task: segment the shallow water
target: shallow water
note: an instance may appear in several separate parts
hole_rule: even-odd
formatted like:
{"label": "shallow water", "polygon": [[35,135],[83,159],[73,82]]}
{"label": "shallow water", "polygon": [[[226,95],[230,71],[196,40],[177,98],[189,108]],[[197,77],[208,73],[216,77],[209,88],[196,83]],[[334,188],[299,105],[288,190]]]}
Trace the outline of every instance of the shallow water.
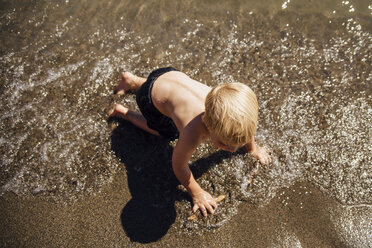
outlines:
{"label": "shallow water", "polygon": [[[309,181],[345,206],[363,206],[371,209],[371,95],[372,5],[367,1],[268,1],[261,3],[254,1],[140,1],[66,1],[53,2],[45,1],[4,1],[0,3],[0,27],[1,32],[0,55],[1,81],[0,118],[0,193],[13,192],[21,196],[44,194],[58,201],[68,203],[99,191],[103,185],[110,183],[116,173],[127,172],[129,186],[134,199],[148,199],[156,209],[175,202],[176,217],[170,217],[182,230],[205,229],[221,226],[235,214],[240,201],[248,201],[258,205],[265,205],[278,194],[280,188],[290,186],[299,181]],[[190,204],[170,172],[170,157],[172,146],[163,140],[146,134],[126,123],[114,121],[108,124],[106,112],[115,101],[136,108],[133,94],[118,98],[111,93],[125,69],[146,77],[155,67],[173,66],[202,82],[212,86],[219,83],[237,81],[248,84],[257,93],[260,109],[257,142],[272,149],[273,164],[263,168],[250,186],[246,177],[258,163],[244,154],[230,154],[218,152],[208,143],[202,145],[194,154],[192,167],[201,185],[214,195],[225,194],[229,197],[220,204],[217,217],[192,223],[186,220],[190,212]],[[372,229],[369,224],[365,231],[366,236]],[[360,246],[367,246],[368,240]]]}

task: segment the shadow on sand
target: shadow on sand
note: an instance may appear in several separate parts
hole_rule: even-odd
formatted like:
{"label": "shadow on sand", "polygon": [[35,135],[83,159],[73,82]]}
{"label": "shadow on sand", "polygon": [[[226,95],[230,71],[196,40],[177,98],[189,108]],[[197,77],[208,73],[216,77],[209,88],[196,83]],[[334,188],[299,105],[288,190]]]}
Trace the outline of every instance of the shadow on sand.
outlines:
{"label": "shadow on sand", "polygon": [[[173,172],[171,164],[171,159],[173,148],[169,143],[169,140],[148,134],[140,130],[129,123],[118,119],[111,119],[110,122],[114,120],[120,124],[113,130],[111,137],[111,148],[115,154],[125,165],[127,173],[128,187],[132,196],[132,198],[122,210],[121,219],[123,228],[127,235],[133,242],[148,243],[156,241],[163,237],[167,232],[176,219],[176,211],[174,206],[174,202],[186,199],[190,201],[191,208],[191,199],[188,194],[177,187],[179,183]],[[232,154],[224,151],[218,151],[205,158],[201,158],[194,162],[190,167],[196,179],[199,177],[213,166],[219,163],[224,159],[232,156]]]}

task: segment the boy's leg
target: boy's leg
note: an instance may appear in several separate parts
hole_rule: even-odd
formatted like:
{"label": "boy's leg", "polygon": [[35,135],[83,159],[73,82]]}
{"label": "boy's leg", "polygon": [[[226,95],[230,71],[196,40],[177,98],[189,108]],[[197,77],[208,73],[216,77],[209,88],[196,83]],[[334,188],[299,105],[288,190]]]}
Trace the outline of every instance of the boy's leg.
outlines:
{"label": "boy's leg", "polygon": [[115,93],[118,95],[122,95],[128,92],[129,91],[136,91],[146,80],[146,78],[139,77],[129,72],[124,72],[126,73],[123,73],[121,81],[119,83],[116,88]]}
{"label": "boy's leg", "polygon": [[140,113],[133,111],[132,111],[125,107],[119,104],[116,104],[113,109],[109,111],[109,116],[112,117],[118,117],[129,121],[136,126],[154,135],[160,136],[158,132],[152,129],[151,129],[147,126],[147,122],[145,118]]}

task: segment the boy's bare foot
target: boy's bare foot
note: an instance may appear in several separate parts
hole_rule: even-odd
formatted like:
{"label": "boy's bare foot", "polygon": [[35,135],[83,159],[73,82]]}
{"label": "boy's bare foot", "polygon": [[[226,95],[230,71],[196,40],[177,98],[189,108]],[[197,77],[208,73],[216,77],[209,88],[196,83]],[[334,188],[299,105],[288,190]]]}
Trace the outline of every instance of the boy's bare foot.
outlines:
{"label": "boy's bare foot", "polygon": [[146,80],[145,78],[139,77],[129,72],[124,72],[121,80],[117,86],[115,92],[118,95],[122,95],[128,92],[129,91],[136,91]]}
{"label": "boy's bare foot", "polygon": [[109,117],[117,117],[122,118],[124,119],[129,110],[128,108],[124,107],[124,106],[119,104],[115,104],[115,105],[108,113]]}

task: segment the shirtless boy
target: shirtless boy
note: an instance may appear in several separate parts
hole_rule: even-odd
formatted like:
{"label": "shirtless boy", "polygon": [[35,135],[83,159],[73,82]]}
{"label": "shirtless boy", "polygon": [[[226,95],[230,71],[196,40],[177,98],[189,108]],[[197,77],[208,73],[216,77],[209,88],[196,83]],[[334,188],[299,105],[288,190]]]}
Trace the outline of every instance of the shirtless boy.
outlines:
{"label": "shirtless boy", "polygon": [[264,164],[270,163],[271,159],[266,149],[255,145],[254,136],[257,127],[258,111],[258,106],[255,94],[248,86],[240,83],[230,83],[218,85],[212,88],[192,79],[185,74],[169,67],[159,69],[152,72],[147,79],[136,76],[128,72],[123,73],[121,82],[117,85],[116,93],[121,95],[129,91],[136,91],[136,101],[142,113],[134,112],[123,106],[118,104],[110,111],[109,115],[121,118],[129,121],[140,128],[152,134],[174,139],[178,137],[178,141],[174,148],[172,158],[172,168],[177,178],[188,191],[193,200],[193,211],[201,210],[205,217],[209,211],[212,215],[217,206],[212,196],[201,188],[194,178],[188,164],[192,154],[199,144],[208,138],[219,148],[233,153],[240,147],[244,146],[250,154]]}

